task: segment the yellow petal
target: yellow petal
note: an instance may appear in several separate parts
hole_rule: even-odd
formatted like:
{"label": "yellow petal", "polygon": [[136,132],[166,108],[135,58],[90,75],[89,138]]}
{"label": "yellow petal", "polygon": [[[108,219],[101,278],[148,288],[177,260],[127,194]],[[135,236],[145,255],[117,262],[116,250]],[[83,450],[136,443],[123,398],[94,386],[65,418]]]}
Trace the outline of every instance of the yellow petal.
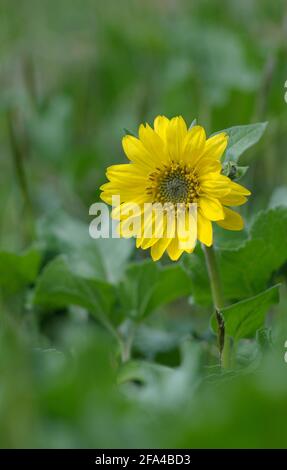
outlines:
{"label": "yellow petal", "polygon": [[153,163],[156,167],[162,167],[167,160],[167,156],[165,150],[165,146],[163,141],[159,135],[158,135],[147,123],[145,127],[142,123],[139,128],[139,136],[140,140],[147,151],[151,155]]}
{"label": "yellow petal", "polygon": [[224,205],[231,206],[239,206],[247,202],[247,198],[246,197],[239,194],[229,193],[229,194],[225,196],[220,198],[220,202]]}
{"label": "yellow petal", "polygon": [[128,218],[122,221],[120,221],[117,227],[117,230],[120,236],[125,238],[129,238],[137,236],[140,231],[141,223],[141,215],[133,217],[128,217]]}
{"label": "yellow petal", "polygon": [[152,157],[143,144],[139,139],[135,137],[130,135],[123,136],[122,143],[123,149],[126,155],[129,160],[138,164],[144,169],[148,172],[154,169],[156,165]]}
{"label": "yellow petal", "polygon": [[187,127],[185,122],[183,118],[181,116],[173,118],[169,121],[169,126],[168,126],[166,135],[169,155],[172,160],[178,161],[182,159],[183,151],[184,140],[187,133]]}
{"label": "yellow petal", "polygon": [[220,159],[224,152],[227,146],[228,141],[228,137],[226,133],[220,133],[213,136],[206,140],[205,147],[203,153],[202,158],[204,157],[213,159],[217,160]]}
{"label": "yellow petal", "polygon": [[[159,259],[172,243],[176,238],[176,225],[175,216],[172,212],[172,216],[171,214],[167,214],[166,216],[165,223],[164,234],[163,238],[158,241],[156,245],[154,245],[151,249],[151,253],[154,260],[155,260]],[[172,246],[172,254],[174,250]]]}
{"label": "yellow petal", "polygon": [[137,240],[137,247],[142,247],[140,248],[145,249],[151,246],[149,243],[152,242],[153,238],[152,236],[153,232],[153,212],[151,211],[147,211],[142,215],[141,224],[141,233]]}
{"label": "yellow petal", "polygon": [[107,182],[99,188],[104,192],[101,195],[101,197],[104,201],[103,197],[109,197],[110,200],[112,200],[112,196],[119,196],[122,203],[123,202],[142,197],[145,202],[149,202],[151,196],[144,191],[143,186],[137,185],[130,185],[120,184],[111,182]]}
{"label": "yellow petal", "polygon": [[157,134],[161,137],[164,142],[166,141],[166,137],[167,129],[169,125],[170,120],[166,117],[160,115],[156,117],[154,121],[154,129]]}
{"label": "yellow petal", "polygon": [[154,244],[151,248],[151,254],[153,261],[157,261],[158,260],[161,258],[168,247],[172,240],[173,239],[165,237],[160,239],[159,239],[156,244]]}
{"label": "yellow petal", "polygon": [[202,176],[209,173],[213,173],[215,172],[220,173],[222,169],[222,166],[220,162],[216,160],[208,158],[200,158],[196,165],[195,166],[195,170]]}
{"label": "yellow petal", "polygon": [[212,176],[215,174],[207,174],[204,178],[200,178],[200,192],[208,196],[216,198],[220,198],[225,196],[230,193],[230,181],[227,177],[222,177],[222,175],[218,174],[214,177]]}
{"label": "yellow petal", "polygon": [[184,145],[183,154],[182,158],[185,163],[195,165],[201,156],[205,145],[206,137],[205,131],[203,127],[199,126],[195,126],[190,129],[186,135]]}
{"label": "yellow petal", "polygon": [[204,196],[199,198],[199,205],[203,216],[212,221],[215,221],[220,220],[224,218],[224,214],[222,205],[221,204],[217,199],[208,197]]}
{"label": "yellow petal", "polygon": [[198,231],[197,236],[200,241],[204,244],[208,246],[211,246],[213,242],[213,237],[212,224],[210,220],[209,220],[205,217],[198,210],[197,219],[197,224],[198,222],[197,229]]}
{"label": "yellow petal", "polygon": [[147,177],[147,173],[143,169],[143,168],[138,165],[131,163],[127,163],[125,164],[113,165],[107,168],[106,174],[107,178],[111,181],[115,180],[116,181],[124,181],[122,180],[132,181],[136,183],[139,182],[146,182]]}
{"label": "yellow petal", "polygon": [[125,202],[113,208],[112,212],[111,213],[111,217],[115,220],[120,220],[129,217],[131,212],[138,213],[136,214],[142,213],[143,207],[143,203],[145,202],[145,198],[144,196],[140,196],[140,197],[133,199],[135,200]]}
{"label": "yellow petal", "polygon": [[179,243],[179,248],[185,250],[189,250],[194,249],[196,243],[197,235],[197,226],[195,218],[192,212],[187,211],[181,214],[179,213],[177,217],[177,235]]}
{"label": "yellow petal", "polygon": [[107,204],[111,205],[112,203],[112,194],[108,193],[102,192],[100,195],[101,200],[105,202]]}
{"label": "yellow petal", "polygon": [[246,196],[249,196],[251,193],[248,189],[241,185],[237,183],[233,182],[232,181],[230,185],[231,191],[231,193],[234,193]]}
{"label": "yellow petal", "polygon": [[219,182],[219,181],[229,186],[231,185],[231,181],[227,176],[223,175],[219,172],[211,172],[203,175],[199,175],[199,180],[200,182],[205,181],[210,181],[210,180]]}
{"label": "yellow petal", "polygon": [[177,261],[182,254],[184,250],[179,248],[179,245],[177,237],[173,238],[167,248],[167,252],[169,256],[172,261]]}
{"label": "yellow petal", "polygon": [[155,236],[154,236],[147,238],[143,238],[141,242],[141,248],[145,250],[146,249],[150,248],[155,244],[156,244],[159,239]]}
{"label": "yellow petal", "polygon": [[165,233],[166,229],[166,213],[165,215],[164,211],[158,211],[155,205],[154,216],[154,237],[157,239],[159,239],[163,237]]}
{"label": "yellow petal", "polygon": [[237,231],[238,230],[242,230],[244,227],[244,222],[240,214],[228,208],[224,207],[224,212],[225,216],[224,220],[218,221],[217,222],[218,225],[225,229]]}
{"label": "yellow petal", "polygon": [[121,178],[122,177],[117,177],[115,176],[110,179],[110,186],[105,186],[104,185],[99,189],[106,190],[113,187],[113,188],[130,189],[134,192],[145,192],[148,182],[147,178],[145,178],[134,176],[133,176],[126,175]]}

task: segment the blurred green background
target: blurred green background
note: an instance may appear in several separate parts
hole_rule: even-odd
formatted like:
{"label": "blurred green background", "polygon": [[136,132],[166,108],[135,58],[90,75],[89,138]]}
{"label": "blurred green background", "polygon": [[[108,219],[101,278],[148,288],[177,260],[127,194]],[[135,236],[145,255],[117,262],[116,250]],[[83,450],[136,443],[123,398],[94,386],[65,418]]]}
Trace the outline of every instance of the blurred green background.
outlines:
{"label": "blurred green background", "polygon": [[[287,393],[287,366],[284,362],[284,341],[287,337],[285,313],[287,305],[285,259],[275,277],[282,282],[280,304],[272,310],[268,325],[273,325],[273,348],[254,341],[241,343],[241,361],[247,368],[217,376],[216,342],[209,330],[210,305],[206,301],[195,307],[183,271],[170,271],[165,285],[162,273],[147,272],[146,287],[160,277],[159,299],[152,298],[151,315],[137,327],[133,348],[134,363],[121,367],[116,339],[104,329],[102,316],[108,311],[113,325],[122,324],[124,338],[130,323],[124,321],[131,303],[133,271],[130,262],[145,266],[145,253],[136,253],[129,241],[92,241],[88,236],[89,206],[99,198],[99,187],[105,180],[105,169],[109,164],[125,162],[120,140],[126,128],[135,133],[141,121],[152,121],[157,114],[183,115],[188,123],[195,118],[210,133],[235,125],[269,121],[268,129],[260,143],[245,153],[240,162],[251,167],[243,182],[253,193],[243,212],[249,223],[261,209],[287,204],[287,104],[284,99],[287,76],[287,9],[285,0],[196,0],[25,0],[0,0],[0,201],[0,289],[0,447],[286,447]],[[37,280],[38,273],[54,259],[60,264],[53,267],[50,278]],[[181,278],[181,283],[171,296],[165,293],[173,278]]]}

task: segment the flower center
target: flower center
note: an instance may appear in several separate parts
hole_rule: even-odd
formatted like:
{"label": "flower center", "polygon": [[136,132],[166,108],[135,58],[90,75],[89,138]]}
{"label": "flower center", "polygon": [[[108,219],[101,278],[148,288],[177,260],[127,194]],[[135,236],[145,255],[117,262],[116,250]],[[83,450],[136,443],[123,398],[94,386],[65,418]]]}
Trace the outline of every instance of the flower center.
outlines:
{"label": "flower center", "polygon": [[186,178],[180,174],[172,173],[164,176],[160,182],[158,194],[159,198],[166,201],[175,203],[180,202],[185,202],[187,198],[189,189],[189,184]]}
{"label": "flower center", "polygon": [[147,188],[148,194],[153,195],[154,202],[178,204],[184,203],[185,204],[192,203],[197,200],[199,187],[199,183],[196,175],[191,167],[182,163],[176,163],[172,162],[169,166],[165,166],[164,170],[158,169],[149,176],[149,180],[151,181],[151,186]]}

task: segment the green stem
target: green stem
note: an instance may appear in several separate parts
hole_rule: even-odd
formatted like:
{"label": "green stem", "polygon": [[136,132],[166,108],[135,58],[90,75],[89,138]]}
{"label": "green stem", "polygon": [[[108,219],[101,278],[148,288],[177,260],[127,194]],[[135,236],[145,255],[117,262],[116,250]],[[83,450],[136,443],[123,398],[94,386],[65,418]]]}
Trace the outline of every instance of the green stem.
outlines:
{"label": "green stem", "polygon": [[213,246],[208,247],[203,245],[205,256],[206,263],[209,276],[212,294],[213,300],[214,305],[215,309],[220,311],[223,308],[224,304],[223,296],[220,278],[217,263],[215,252]]}
{"label": "green stem", "polygon": [[209,277],[214,307],[215,309],[215,315],[218,327],[218,343],[220,360],[220,364],[224,367],[228,366],[229,359],[229,338],[226,342],[225,332],[225,328],[224,319],[221,310],[224,306],[224,301],[221,282],[215,253],[213,246],[209,247],[203,245],[203,250],[204,250],[207,269]]}
{"label": "green stem", "polygon": [[130,360],[131,356],[131,352],[137,327],[136,323],[132,321],[130,321],[127,330],[125,339],[123,339],[122,344],[121,352],[122,362],[126,362]]}
{"label": "green stem", "polygon": [[131,352],[136,331],[137,327],[137,323],[130,320],[126,323],[126,331],[123,333],[116,328],[114,326],[105,315],[104,313],[99,315],[98,311],[96,317],[104,328],[117,340],[120,352],[122,362],[128,362],[131,357]]}

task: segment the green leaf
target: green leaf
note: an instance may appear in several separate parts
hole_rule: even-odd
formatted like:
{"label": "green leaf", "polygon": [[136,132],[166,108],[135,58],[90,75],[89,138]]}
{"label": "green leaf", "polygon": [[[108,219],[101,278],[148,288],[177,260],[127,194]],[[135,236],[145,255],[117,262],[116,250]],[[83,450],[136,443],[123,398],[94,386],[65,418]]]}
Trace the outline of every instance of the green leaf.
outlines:
{"label": "green leaf", "polygon": [[43,271],[37,282],[33,300],[34,304],[42,307],[45,309],[51,309],[62,308],[71,305],[75,305],[80,306],[86,309],[96,317],[102,321],[110,315],[114,304],[115,299],[114,288],[106,282],[92,279],[83,278],[73,273],[65,257],[59,256],[50,262]]}
{"label": "green leaf", "polygon": [[36,248],[31,248],[22,254],[18,254],[9,252],[0,252],[0,285],[3,295],[6,296],[14,294],[22,289],[34,281],[38,272],[41,260],[41,252]]}
{"label": "green leaf", "polygon": [[181,407],[182,402],[186,396],[192,396],[201,381],[199,374],[199,370],[201,354],[199,345],[188,340],[182,342],[180,349],[181,362],[178,367],[173,368],[154,363],[143,361],[132,361],[123,365],[119,371],[118,382],[123,383],[133,381],[140,382],[143,386],[139,388],[138,392],[144,402],[153,407],[165,407],[169,409],[176,406]]}
{"label": "green leaf", "polygon": [[269,204],[269,208],[274,208],[279,206],[283,206],[287,207],[287,186],[278,186],[273,192],[271,196]]}
{"label": "green leaf", "polygon": [[66,255],[70,266],[74,272],[81,276],[89,278],[99,279],[110,282],[116,283],[122,274],[126,263],[131,253],[133,245],[131,240],[114,238],[106,238],[92,239],[89,234],[89,222],[85,223],[70,216],[63,212],[57,212],[59,213],[44,217],[38,225],[38,237],[45,245],[47,251],[55,255],[62,253]]}
{"label": "green leaf", "polygon": [[159,364],[143,361],[133,360],[123,364],[119,371],[118,378],[118,383],[123,383],[131,381],[137,381],[141,383],[146,384],[163,378],[167,374],[171,373],[173,371],[170,368]]}
{"label": "green leaf", "polygon": [[148,303],[146,307],[146,312],[149,313],[153,312],[156,309],[161,306],[169,303],[183,296],[187,295],[191,292],[191,288],[189,278],[181,267],[176,265],[171,265],[163,268],[159,270],[159,275],[157,283],[154,287],[153,292]]}
{"label": "green leaf", "polygon": [[[279,302],[279,284],[272,287],[257,295],[222,309],[221,312],[224,318],[225,326],[225,333],[236,341],[242,338],[250,338],[255,336],[257,330],[263,327],[265,318],[271,305]],[[212,317],[211,324],[214,331],[217,331],[217,326],[214,314]]]}
{"label": "green leaf", "polygon": [[[254,220],[249,230],[248,237],[238,241],[237,247],[234,243],[230,247],[224,244],[220,247],[216,246],[216,252],[224,293],[225,299],[233,302],[244,298],[253,296],[265,290],[272,276],[287,260],[287,246],[286,242],[287,224],[287,207],[277,207],[275,208],[260,212]],[[184,257],[182,261],[191,278],[192,292],[195,301],[203,305],[212,305],[210,286],[204,258],[201,248],[197,247],[194,253],[190,256]]]}
{"label": "green leaf", "polygon": [[209,281],[208,274],[206,267],[204,254],[200,245],[198,244],[195,250],[191,255],[185,253],[182,257],[181,262],[183,266],[188,274],[190,278],[191,288],[191,293],[193,298],[195,302],[201,305],[207,306],[212,303],[211,293]]}
{"label": "green leaf", "polygon": [[245,228],[239,231],[233,231],[227,230],[221,227],[215,223],[213,226],[213,234],[217,250],[226,248],[231,249],[233,248],[236,249],[244,243],[248,238],[248,228]]}
{"label": "green leaf", "polygon": [[255,219],[250,229],[248,239],[241,244],[238,248],[218,250],[218,256],[221,274],[224,286],[224,293],[227,299],[240,299],[257,294],[266,288],[269,281],[273,273],[281,267],[287,260],[287,247],[286,243],[287,223],[287,208],[281,207],[260,212]]}
{"label": "green leaf", "polygon": [[268,123],[267,122],[258,123],[249,125],[236,126],[223,130],[228,134],[229,138],[228,146],[225,155],[225,161],[231,161],[238,162],[239,157],[249,148],[258,142],[264,133]]}
{"label": "green leaf", "polygon": [[142,318],[153,312],[155,309],[189,293],[190,291],[190,281],[187,275],[181,266],[177,265],[172,265],[165,267],[160,267],[160,265],[150,260],[139,264],[132,264],[128,267],[122,280],[119,286],[119,295],[122,308],[126,315],[136,318]]}

